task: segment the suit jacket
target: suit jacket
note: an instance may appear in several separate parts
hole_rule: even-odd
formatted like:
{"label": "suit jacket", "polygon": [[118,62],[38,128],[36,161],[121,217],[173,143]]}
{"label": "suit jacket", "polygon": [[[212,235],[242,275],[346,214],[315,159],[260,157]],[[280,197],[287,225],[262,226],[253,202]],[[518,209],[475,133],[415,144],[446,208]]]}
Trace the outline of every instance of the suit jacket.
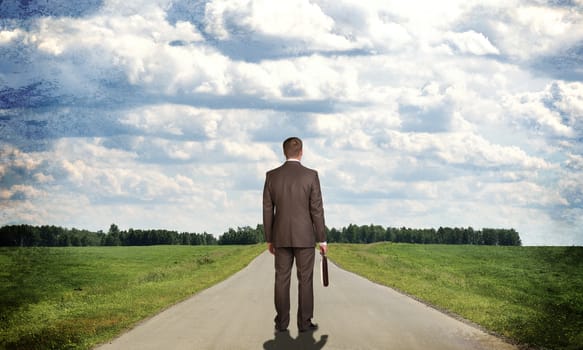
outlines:
{"label": "suit jacket", "polygon": [[322,196],[318,175],[316,171],[305,167],[296,161],[287,161],[281,166],[268,172],[267,171],[263,194],[263,222],[266,242],[272,242],[275,247],[314,247],[316,242],[326,241],[326,237]]}

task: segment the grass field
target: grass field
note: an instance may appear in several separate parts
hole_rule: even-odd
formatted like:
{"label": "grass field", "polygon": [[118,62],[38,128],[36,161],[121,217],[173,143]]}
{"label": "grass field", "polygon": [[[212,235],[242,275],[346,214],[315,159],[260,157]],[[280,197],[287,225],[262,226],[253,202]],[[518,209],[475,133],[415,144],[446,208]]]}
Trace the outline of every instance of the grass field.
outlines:
{"label": "grass field", "polygon": [[242,268],[265,249],[264,245],[249,246],[175,246],[127,247],[32,248],[0,248],[0,349],[87,349],[116,335],[139,321],[224,279]]}
{"label": "grass field", "polygon": [[401,290],[441,309],[448,310],[526,347],[557,349],[583,349],[583,247],[513,247],[397,244],[380,243],[367,245],[341,244],[331,245],[329,255],[332,260],[343,268],[361,275],[373,281]]}
{"label": "grass field", "polygon": [[[222,280],[245,266],[265,249],[264,245],[250,246],[182,246],[47,248],[0,248],[0,349],[87,349],[115,336],[132,325],[189,296]],[[551,349],[583,349],[583,247],[512,247],[420,245],[380,243],[371,245],[332,244],[329,255],[334,262],[346,269],[414,296],[441,309],[452,312],[523,345]]]}

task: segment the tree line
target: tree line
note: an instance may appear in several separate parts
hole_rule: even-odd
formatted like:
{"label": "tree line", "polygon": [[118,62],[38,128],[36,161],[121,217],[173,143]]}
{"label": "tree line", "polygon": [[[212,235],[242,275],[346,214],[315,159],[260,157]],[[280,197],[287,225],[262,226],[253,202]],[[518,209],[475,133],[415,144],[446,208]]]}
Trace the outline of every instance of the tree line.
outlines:
{"label": "tree line", "polygon": [[[146,230],[136,229],[120,230],[117,225],[112,224],[107,232],[100,231],[94,232],[86,230],[70,229],[54,226],[13,225],[0,227],[0,246],[19,246],[23,247],[42,246],[134,246],[161,245],[216,245],[255,244],[265,242],[263,226],[259,224],[254,228],[247,226],[229,229],[217,238],[213,235],[205,232],[201,233],[180,232],[167,230]],[[475,230],[471,227],[463,228],[454,228],[444,227],[425,229],[400,228],[390,227],[385,228],[379,225],[359,225],[351,224],[340,229],[326,227],[328,243],[370,243],[384,241],[402,243],[435,244],[503,245],[508,246],[520,246],[522,243],[518,232],[513,229],[506,229],[484,228],[480,230]]]}
{"label": "tree line", "polygon": [[197,233],[181,232],[159,229],[146,230],[136,229],[120,230],[117,225],[112,224],[106,233],[102,231],[93,232],[86,230],[70,229],[54,226],[11,225],[0,228],[0,246],[46,246],[50,247],[59,246],[135,246],[160,245],[216,245],[219,241],[211,234],[205,233]]}
{"label": "tree line", "polygon": [[461,228],[439,227],[437,230],[433,228],[427,229],[415,229],[403,227],[399,228],[390,227],[386,228],[379,225],[368,225],[360,226],[351,224],[347,227],[344,227],[340,230],[333,228],[328,231],[327,237],[329,242],[346,243],[370,243],[384,241],[402,243],[435,244],[456,244],[520,246],[522,243],[518,232],[513,229],[506,229],[484,228],[481,230],[475,230],[471,227]]}

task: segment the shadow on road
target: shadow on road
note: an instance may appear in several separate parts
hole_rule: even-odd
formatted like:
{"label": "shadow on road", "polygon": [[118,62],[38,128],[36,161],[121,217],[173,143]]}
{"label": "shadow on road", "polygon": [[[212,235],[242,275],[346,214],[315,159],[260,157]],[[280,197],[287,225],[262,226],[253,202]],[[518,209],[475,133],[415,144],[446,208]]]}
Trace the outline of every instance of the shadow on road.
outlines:
{"label": "shadow on road", "polygon": [[329,335],[322,335],[318,342],[314,337],[313,332],[308,332],[300,333],[296,339],[293,339],[288,331],[276,333],[274,339],[269,340],[264,343],[263,348],[266,350],[295,350],[299,349],[314,350],[322,349],[325,345]]}

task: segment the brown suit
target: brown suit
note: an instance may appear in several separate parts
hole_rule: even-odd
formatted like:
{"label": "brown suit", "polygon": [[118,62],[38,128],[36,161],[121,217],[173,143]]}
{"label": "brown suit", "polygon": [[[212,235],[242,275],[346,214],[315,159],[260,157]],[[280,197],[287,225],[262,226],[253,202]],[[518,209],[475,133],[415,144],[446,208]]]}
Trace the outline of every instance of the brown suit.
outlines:
{"label": "brown suit", "polygon": [[290,279],[293,262],[295,257],[298,279],[298,312],[297,323],[300,330],[307,328],[313,316],[313,273],[315,250],[315,242],[324,242],[326,238],[322,198],[319,180],[317,172],[307,168],[295,161],[287,161],[282,166],[267,172],[263,194],[263,221],[266,241],[272,243],[275,248],[275,291],[274,296],[277,315],[275,319],[277,329],[286,329],[289,323],[290,294]]}

